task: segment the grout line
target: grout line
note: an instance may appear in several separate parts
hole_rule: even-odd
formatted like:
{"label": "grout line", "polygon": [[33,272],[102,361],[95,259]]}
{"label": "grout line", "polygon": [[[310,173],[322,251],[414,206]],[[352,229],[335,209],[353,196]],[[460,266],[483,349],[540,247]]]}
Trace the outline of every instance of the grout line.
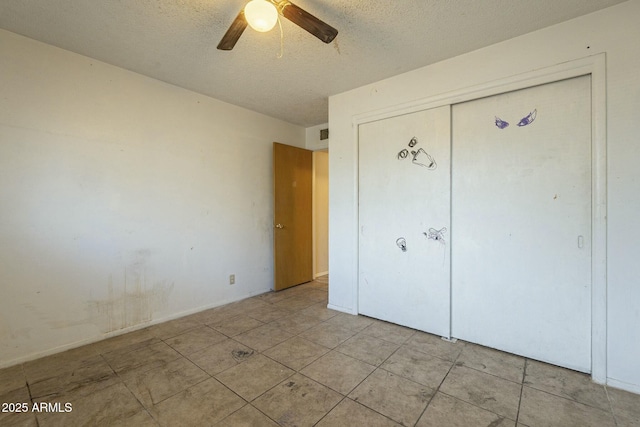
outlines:
{"label": "grout line", "polygon": [[[360,405],[388,419],[394,422],[399,424],[399,422],[380,412],[368,406],[363,403],[353,399],[348,396],[361,385],[374,373],[380,368],[358,359],[348,355],[344,355],[343,353],[337,352],[343,355],[354,359],[360,362],[365,363],[375,368],[367,375],[356,385],[352,388],[347,393],[343,395],[345,397],[341,401],[348,399],[355,403]],[[303,374],[302,375],[317,383],[334,391],[342,395],[342,393],[311,378],[310,378]],[[332,349],[331,351],[336,351],[338,350]]]}
{"label": "grout line", "polygon": [[484,407],[479,406],[476,404],[468,401],[456,396],[449,394],[445,392],[440,391],[438,392],[453,399],[464,403],[479,409],[485,412],[488,412],[495,415],[501,419],[510,420],[517,424],[515,419],[513,419],[509,417],[498,413],[490,409],[488,409]]}
{"label": "grout line", "polygon": [[[324,414],[319,420],[314,423],[314,426],[318,424],[325,418],[326,418],[329,413],[330,413],[347,398],[346,396],[342,395],[342,399],[340,399],[336,405],[335,405]],[[325,386],[322,384],[321,384],[321,385]]]}
{"label": "grout line", "polygon": [[438,392],[442,393],[440,389],[442,385],[450,373],[454,366],[456,366],[457,361],[462,353],[462,351],[466,345],[467,344],[463,344],[461,351],[459,352],[453,362],[451,362],[451,366],[450,366],[448,371],[447,372],[443,377],[441,381],[435,389],[435,390],[427,405],[422,412],[419,417],[418,420],[420,420],[428,408]]}
{"label": "grout line", "polygon": [[[506,419],[514,421],[517,421],[498,413],[486,408],[478,406],[474,403],[464,400],[456,396],[451,395],[440,390],[446,379],[455,366],[459,366],[474,370],[475,371],[490,375],[503,380],[510,381],[503,378],[481,371],[462,365],[457,365],[459,359],[463,351],[461,350],[458,354],[453,362],[449,360],[446,361],[452,363],[447,373],[436,389],[436,391],[423,412],[421,416],[422,417],[431,403],[436,394],[439,393],[468,404],[484,411],[489,412],[495,415],[501,419]],[[509,381],[516,384],[519,384],[515,382]],[[428,355],[434,357],[436,356]]]}
{"label": "grout line", "polygon": [[605,384],[604,386],[605,394],[606,394],[609,405],[610,411],[613,417],[615,426],[618,426],[618,422],[616,414],[613,409],[613,407],[610,395],[609,396],[608,388]]}
{"label": "grout line", "polygon": [[[237,411],[235,412],[237,412],[247,406],[250,406],[257,410],[257,411],[261,413],[266,417],[271,420],[276,424],[278,424],[278,422],[265,413],[257,407],[250,402],[247,402],[247,405],[245,405]],[[228,417],[225,417],[225,419],[228,418]],[[219,421],[218,424],[220,423]]]}
{"label": "grout line", "polygon": [[484,371],[475,368],[470,366],[464,365],[459,365],[457,366],[462,367],[468,369],[473,370],[480,373],[491,376],[498,379],[510,382],[510,383],[519,385],[523,385],[523,382],[519,382],[504,378],[494,374]]}
{"label": "grout line", "polygon": [[524,366],[521,385],[520,395],[516,417],[516,423],[518,423],[519,419],[520,412],[522,404],[522,399],[524,388],[524,384],[526,376],[526,372],[528,364],[528,360],[526,357],[524,361]]}
{"label": "grout line", "polygon": [[[291,370],[294,372],[281,381],[276,383],[275,385],[269,388],[251,400],[249,400],[242,398],[250,403],[254,402],[261,397],[270,391],[274,389],[286,381],[292,379],[290,378],[298,373],[298,372]],[[289,368],[288,368],[288,369],[292,370]]]}
{"label": "grout line", "polygon": [[[340,401],[349,400],[353,402],[354,404],[362,406],[367,409],[387,419],[396,424],[401,425],[399,421],[397,421],[386,415],[372,408],[371,408],[363,403],[355,400],[351,398],[347,395]],[[317,421],[319,422],[314,425],[316,425],[321,421]],[[335,407],[331,409],[333,410]],[[328,413],[324,415],[328,415]]]}

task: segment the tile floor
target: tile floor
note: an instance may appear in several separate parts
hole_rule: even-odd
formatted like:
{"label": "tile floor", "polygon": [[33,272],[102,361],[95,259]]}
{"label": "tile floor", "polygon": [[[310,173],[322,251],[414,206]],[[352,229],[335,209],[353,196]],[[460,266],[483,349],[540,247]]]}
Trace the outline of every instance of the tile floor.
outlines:
{"label": "tile floor", "polygon": [[[391,426],[444,427],[448,426],[527,427],[549,426],[568,427],[640,426],[640,396],[593,384],[586,375],[460,341],[452,344],[432,335],[361,316],[352,316],[327,309],[327,285],[324,279],[280,292],[265,294],[0,371],[0,403],[29,403],[29,412],[20,414],[0,412],[0,426],[63,426],[88,425],[129,426]],[[33,412],[33,404],[43,404],[60,412]],[[66,403],[71,404],[72,412],[63,412]]]}

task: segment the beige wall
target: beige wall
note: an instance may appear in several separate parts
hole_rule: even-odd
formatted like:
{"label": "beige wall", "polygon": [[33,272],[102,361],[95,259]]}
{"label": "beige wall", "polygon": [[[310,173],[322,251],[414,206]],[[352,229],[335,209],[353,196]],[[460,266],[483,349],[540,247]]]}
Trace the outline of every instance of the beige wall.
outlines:
{"label": "beige wall", "polygon": [[328,274],[328,189],[328,151],[315,151],[313,154],[314,176],[313,202],[314,204],[313,224],[314,234],[314,275],[317,276]]}
{"label": "beige wall", "polygon": [[[0,258],[0,367],[70,347],[270,290],[273,280],[272,190],[272,141],[304,147],[305,129],[5,31],[0,31]],[[228,274],[236,274],[236,285],[228,285]]]}

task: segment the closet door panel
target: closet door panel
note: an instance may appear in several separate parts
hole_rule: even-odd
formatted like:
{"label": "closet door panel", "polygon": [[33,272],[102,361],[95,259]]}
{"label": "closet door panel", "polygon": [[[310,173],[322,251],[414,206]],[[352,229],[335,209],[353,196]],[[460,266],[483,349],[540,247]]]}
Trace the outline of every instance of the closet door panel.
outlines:
{"label": "closet door panel", "polygon": [[450,107],[446,106],[359,125],[359,313],[387,321],[448,337],[450,332],[450,250],[449,246],[450,222]]}
{"label": "closet door panel", "polygon": [[452,106],[452,336],[462,339],[589,373],[591,367],[591,117],[590,76],[584,76],[459,104]]}

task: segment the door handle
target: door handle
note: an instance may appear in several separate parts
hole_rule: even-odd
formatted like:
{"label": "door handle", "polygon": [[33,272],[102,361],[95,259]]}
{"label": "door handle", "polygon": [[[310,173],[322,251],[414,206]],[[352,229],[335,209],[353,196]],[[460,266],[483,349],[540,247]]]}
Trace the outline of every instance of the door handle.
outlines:
{"label": "door handle", "polygon": [[277,224],[276,223],[275,228],[282,229],[285,227],[281,224]]}
{"label": "door handle", "polygon": [[581,235],[579,235],[578,238],[578,248],[582,249],[584,246],[584,237]]}

